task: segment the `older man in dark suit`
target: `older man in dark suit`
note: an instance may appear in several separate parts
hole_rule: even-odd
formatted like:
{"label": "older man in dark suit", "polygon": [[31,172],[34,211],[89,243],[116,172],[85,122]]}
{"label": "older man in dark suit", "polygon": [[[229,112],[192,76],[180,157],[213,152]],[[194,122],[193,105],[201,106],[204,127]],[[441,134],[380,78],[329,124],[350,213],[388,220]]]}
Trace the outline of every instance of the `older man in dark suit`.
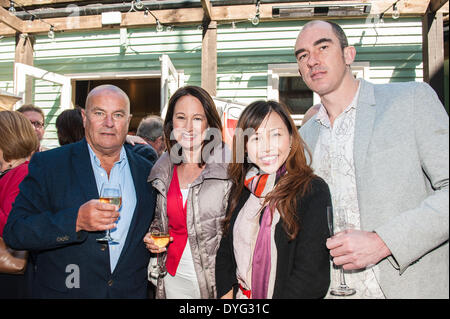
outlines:
{"label": "older man in dark suit", "polygon": [[[4,240],[12,248],[30,251],[34,267],[33,296],[39,298],[145,298],[147,293],[147,266],[150,256],[142,241],[153,217],[155,198],[153,191],[146,180],[152,166],[146,159],[130,151],[124,143],[131,117],[129,99],[123,91],[113,85],[102,85],[89,92],[83,116],[86,138],[79,142],[34,155],[29,166],[29,174],[20,186],[20,191],[4,231]],[[122,205],[119,210],[115,205],[100,202],[98,198],[102,182],[117,181],[122,185]],[[97,241],[107,229],[112,230],[112,235],[118,243],[114,245]]]}

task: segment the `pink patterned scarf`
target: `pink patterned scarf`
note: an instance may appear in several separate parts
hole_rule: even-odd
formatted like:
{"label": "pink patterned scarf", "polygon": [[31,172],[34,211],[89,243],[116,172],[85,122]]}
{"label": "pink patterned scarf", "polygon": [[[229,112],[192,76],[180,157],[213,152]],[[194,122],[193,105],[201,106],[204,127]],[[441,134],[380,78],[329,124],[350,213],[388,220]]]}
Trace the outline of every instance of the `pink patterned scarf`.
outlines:
{"label": "pink patterned scarf", "polygon": [[[252,264],[251,295],[252,299],[266,299],[267,297],[270,274],[271,266],[271,228],[273,213],[271,208],[276,206],[270,204],[265,207],[260,220],[260,226],[253,254]],[[279,168],[277,172],[272,174],[260,174],[259,170],[255,167],[251,168],[246,175],[246,178],[244,184],[254,195],[260,198],[264,198],[270,191],[272,191],[278,181],[287,171],[284,165]]]}

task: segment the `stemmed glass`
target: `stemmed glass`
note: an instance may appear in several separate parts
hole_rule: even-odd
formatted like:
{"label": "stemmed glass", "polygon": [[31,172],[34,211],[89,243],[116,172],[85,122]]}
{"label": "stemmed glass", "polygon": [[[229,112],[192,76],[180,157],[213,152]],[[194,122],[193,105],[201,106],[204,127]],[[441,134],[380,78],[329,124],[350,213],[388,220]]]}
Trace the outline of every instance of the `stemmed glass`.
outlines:
{"label": "stemmed glass", "polygon": [[[327,217],[329,230],[332,237],[335,233],[334,231],[335,225],[338,232],[347,229],[348,226],[347,221],[347,215],[345,209],[336,209],[333,215],[333,208],[327,205]],[[339,286],[331,289],[329,294],[336,296],[350,296],[355,294],[356,290],[348,286],[345,281],[345,277],[343,267],[339,265],[340,278],[340,282]]]}
{"label": "stemmed glass", "polygon": [[[165,247],[169,244],[170,240],[170,236],[169,232],[160,230],[160,227],[156,226],[151,226],[150,231],[151,238],[152,238],[155,244],[156,245],[160,248],[164,248]],[[160,257],[160,253],[156,253],[157,258],[157,262],[156,265],[152,265],[152,272],[157,274],[158,272],[159,276],[163,276],[167,273],[166,268]]]}
{"label": "stemmed glass", "polygon": [[[121,207],[122,201],[122,197],[120,184],[106,182],[101,186],[100,199],[99,197],[100,202],[112,204],[117,206],[117,212]],[[104,237],[96,239],[99,242],[107,242],[110,244],[119,244],[115,239],[111,237],[110,233],[110,229],[107,229]]]}

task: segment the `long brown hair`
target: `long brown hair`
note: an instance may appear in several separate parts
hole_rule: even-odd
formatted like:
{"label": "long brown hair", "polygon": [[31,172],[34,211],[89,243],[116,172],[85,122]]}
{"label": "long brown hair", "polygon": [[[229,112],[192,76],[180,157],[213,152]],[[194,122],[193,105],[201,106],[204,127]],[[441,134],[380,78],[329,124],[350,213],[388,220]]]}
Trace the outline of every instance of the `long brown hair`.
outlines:
{"label": "long brown hair", "polygon": [[244,189],[244,182],[246,174],[253,164],[249,163],[245,155],[242,161],[239,157],[239,151],[246,150],[247,142],[249,137],[242,132],[250,128],[256,131],[266,117],[272,112],[277,113],[281,118],[288,129],[290,135],[292,140],[291,149],[285,163],[287,172],[278,182],[273,190],[265,198],[264,205],[271,205],[275,204],[280,214],[284,229],[290,240],[294,240],[299,231],[299,224],[296,213],[297,205],[297,198],[305,195],[309,188],[310,183],[314,176],[311,168],[307,163],[305,152],[306,145],[300,136],[290,115],[286,107],[279,103],[274,101],[255,101],[246,107],[238,121],[233,141],[233,155],[232,162],[228,167],[228,174],[233,184],[231,189],[227,214],[223,224],[225,233],[229,231],[231,217],[237,206],[240,197]]}

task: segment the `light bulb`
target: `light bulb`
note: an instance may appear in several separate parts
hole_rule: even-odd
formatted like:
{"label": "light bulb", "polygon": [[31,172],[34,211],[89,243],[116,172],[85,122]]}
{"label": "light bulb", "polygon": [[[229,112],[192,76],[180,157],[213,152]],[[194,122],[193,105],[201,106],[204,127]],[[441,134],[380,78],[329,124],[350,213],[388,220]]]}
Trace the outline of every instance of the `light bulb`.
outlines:
{"label": "light bulb", "polygon": [[256,15],[251,19],[251,23],[255,26],[259,24],[260,20],[258,15]]}
{"label": "light bulb", "polygon": [[231,24],[232,29],[236,29],[236,23],[233,21]]}
{"label": "light bulb", "polygon": [[50,27],[50,30],[48,32],[48,36],[52,41],[55,37],[55,33],[53,27]]}
{"label": "light bulb", "polygon": [[142,1],[140,0],[136,0],[135,3],[135,7],[140,10],[143,9],[144,5]]}
{"label": "light bulb", "polygon": [[157,23],[156,30],[158,32],[162,32],[164,29],[160,22],[159,21],[158,19],[156,22]]}
{"label": "light bulb", "polygon": [[377,25],[382,24],[384,24],[384,13],[382,13],[377,17],[379,18],[375,20],[375,22]]}
{"label": "light bulb", "polygon": [[171,26],[167,26],[166,29],[167,32],[171,32],[173,29],[173,27]]}
{"label": "light bulb", "polygon": [[9,12],[14,14],[16,11],[15,7],[14,6],[14,1],[10,1],[10,3]]}
{"label": "light bulb", "polygon": [[393,6],[393,10],[392,17],[394,19],[398,19],[400,17],[400,13],[397,7],[396,2]]}

